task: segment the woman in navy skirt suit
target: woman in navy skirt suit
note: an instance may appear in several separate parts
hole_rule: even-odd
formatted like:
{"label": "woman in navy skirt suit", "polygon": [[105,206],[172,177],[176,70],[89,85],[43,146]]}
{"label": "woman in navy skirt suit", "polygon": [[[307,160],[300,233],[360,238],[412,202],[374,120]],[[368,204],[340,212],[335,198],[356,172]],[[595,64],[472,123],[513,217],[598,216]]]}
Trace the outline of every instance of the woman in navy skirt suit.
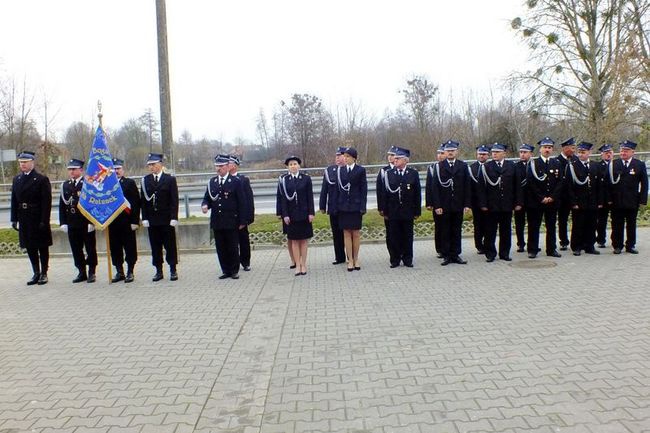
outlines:
{"label": "woman in navy skirt suit", "polygon": [[359,254],[360,238],[360,232],[362,220],[362,215],[366,213],[367,191],[366,169],[356,163],[358,154],[355,148],[347,147],[344,153],[347,165],[337,168],[337,181],[338,185],[337,198],[337,204],[339,228],[343,230],[346,254],[348,258],[347,271],[360,270]]}
{"label": "woman in navy skirt suit", "polygon": [[280,211],[286,233],[292,249],[292,258],[297,265],[296,276],[305,275],[307,271],[306,266],[308,239],[313,236],[312,222],[315,214],[312,183],[310,175],[300,172],[301,158],[294,156],[290,156],[285,160],[285,164],[288,168],[288,173],[280,176],[278,186]]}

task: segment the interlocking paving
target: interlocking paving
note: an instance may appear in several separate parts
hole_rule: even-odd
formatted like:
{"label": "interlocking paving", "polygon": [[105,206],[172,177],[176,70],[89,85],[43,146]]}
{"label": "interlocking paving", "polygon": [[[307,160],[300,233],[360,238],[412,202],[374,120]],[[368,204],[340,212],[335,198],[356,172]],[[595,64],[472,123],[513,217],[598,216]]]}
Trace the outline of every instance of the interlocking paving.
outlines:
{"label": "interlocking paving", "polygon": [[95,284],[69,284],[75,274],[71,258],[53,258],[47,286],[25,286],[30,275],[27,258],[0,259],[0,433],[37,432],[238,432],[243,433],[302,432],[419,432],[450,433],[495,432],[585,433],[650,432],[650,228],[639,231],[639,254],[614,256],[608,248],[599,256],[528,259],[513,252],[514,262],[487,263],[473,251],[470,238],[464,240],[464,256],[470,264],[440,267],[430,240],[415,242],[415,268],[390,269],[384,244],[362,244],[362,271],[346,272],[345,265],[331,266],[333,252],[330,246],[309,248],[308,275],[295,278],[284,249],[254,250],[252,272],[242,272],[239,280],[220,280],[215,254],[182,255],[178,281],[151,282],[150,257],[141,256],[134,284],[108,284],[104,261]]}

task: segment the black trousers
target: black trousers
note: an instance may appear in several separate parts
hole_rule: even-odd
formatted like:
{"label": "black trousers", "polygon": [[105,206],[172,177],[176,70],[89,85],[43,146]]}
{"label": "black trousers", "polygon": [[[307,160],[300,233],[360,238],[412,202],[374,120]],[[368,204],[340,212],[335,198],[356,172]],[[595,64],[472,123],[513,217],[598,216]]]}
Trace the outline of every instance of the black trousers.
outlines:
{"label": "black trousers", "polygon": [[590,210],[584,209],[572,209],[572,225],[570,245],[572,251],[578,251],[582,250],[587,251],[593,251],[596,238],[597,209]]}
{"label": "black trousers", "polygon": [[213,230],[215,242],[216,250],[222,273],[226,275],[238,274],[240,264],[239,251],[239,238],[237,229],[217,229]]}
{"label": "black trousers", "polygon": [[242,266],[250,266],[251,260],[251,255],[250,238],[249,234],[248,225],[243,228],[238,230],[239,261]]}
{"label": "black trousers", "polygon": [[41,246],[39,247],[35,247],[27,248],[27,252],[34,274],[47,273],[49,266],[49,246]]}
{"label": "black trousers", "polygon": [[[613,249],[623,249],[623,247],[630,249],[636,247],[636,223],[638,211],[638,208],[634,209],[611,209],[612,218],[611,239]],[[625,243],[624,240],[624,231],[625,233]]]}
{"label": "black trousers", "polygon": [[497,229],[499,236],[499,243],[498,254],[500,258],[509,257],[511,248],[512,224],[512,211],[504,212],[494,212],[490,211],[487,215],[485,250],[485,254],[487,258],[495,258],[497,254],[496,243]]}
{"label": "black trousers", "polygon": [[111,258],[114,266],[119,269],[123,269],[123,263],[126,261],[128,269],[132,271],[137,260],[137,253],[136,232],[131,229],[130,224],[121,224],[119,225],[111,225],[108,230],[110,245]]}
{"label": "black trousers", "polygon": [[345,251],[343,230],[340,229],[338,225],[338,215],[329,215],[330,222],[332,234],[333,244],[335,255],[335,261],[340,262],[346,262],[346,255]]}
{"label": "black trousers", "polygon": [[536,254],[540,251],[539,244],[539,238],[541,223],[543,219],[546,227],[546,240],[545,245],[547,254],[554,252],[557,248],[556,233],[557,208],[530,208],[527,210],[528,216],[528,244],[527,249],[528,253]]}
{"label": "black trousers", "polygon": [[487,212],[483,211],[477,207],[473,207],[472,209],[474,232],[474,240],[475,248],[480,251],[485,251],[486,231],[487,216]]}
{"label": "black trousers", "polygon": [[390,264],[397,264],[401,261],[405,264],[413,264],[413,236],[414,220],[402,220],[392,219],[388,221],[388,232],[390,233],[391,245],[391,249],[389,249],[389,255],[391,251],[395,254],[390,256]]}
{"label": "black trousers", "polygon": [[175,231],[174,227],[167,225],[162,225],[158,226],[149,226],[148,231],[152,255],[152,264],[158,269],[162,269],[163,260],[162,252],[165,248],[165,261],[167,262],[171,269],[175,269],[178,262],[177,255],[177,249]]}
{"label": "black trousers", "polygon": [[462,224],[463,220],[463,212],[456,212],[444,211],[442,215],[439,216],[440,223],[440,252],[444,258],[451,258],[458,257],[461,253]]}
{"label": "black trousers", "polygon": [[390,224],[388,218],[384,217],[386,247],[390,257],[391,263],[396,259],[398,263],[400,259],[399,252],[394,249],[394,243],[391,237],[392,235],[390,228]]}
{"label": "black trousers", "polygon": [[[69,227],[68,232],[68,237],[72,252],[75,266],[80,272],[86,272],[86,267],[87,265],[90,272],[94,272],[98,262],[96,248],[96,238],[95,231],[88,233],[86,225],[81,228],[75,228]],[[84,247],[85,249],[85,256],[84,253]]]}
{"label": "black trousers", "polygon": [[515,210],[514,213],[515,229],[517,241],[517,246],[520,248],[524,248],[526,244],[525,234],[526,218],[526,210],[524,209],[518,210],[520,211]]}
{"label": "black trousers", "polygon": [[606,243],[606,233],[608,220],[610,212],[608,205],[606,205],[602,208],[598,209],[597,214],[597,221],[596,230],[597,234],[596,237],[596,241],[598,244],[603,245]]}
{"label": "black trousers", "polygon": [[442,255],[442,250],[440,244],[441,239],[441,235],[440,232],[442,223],[440,219],[440,216],[435,213],[435,211],[433,212],[434,228],[434,241],[435,249],[438,254]]}
{"label": "black trousers", "polygon": [[564,202],[560,205],[557,214],[558,237],[561,246],[568,246],[570,242],[568,235],[568,224],[569,218],[571,211],[571,207],[564,204]]}

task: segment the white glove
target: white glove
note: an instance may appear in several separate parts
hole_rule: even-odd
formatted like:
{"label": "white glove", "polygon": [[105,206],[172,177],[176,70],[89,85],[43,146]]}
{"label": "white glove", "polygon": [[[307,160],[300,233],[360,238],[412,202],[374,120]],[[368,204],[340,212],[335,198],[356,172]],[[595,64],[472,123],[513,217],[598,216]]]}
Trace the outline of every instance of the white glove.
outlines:
{"label": "white glove", "polygon": [[87,232],[90,233],[94,232],[95,230],[95,226],[91,224],[89,224],[87,228]]}
{"label": "white glove", "polygon": [[132,231],[136,231],[139,227],[139,225],[135,224],[131,224],[130,226]]}
{"label": "white glove", "polygon": [[63,232],[67,233],[68,231],[68,225],[66,224],[62,225],[61,224],[60,228]]}
{"label": "white glove", "polygon": [[178,225],[178,221],[176,220],[170,220],[170,226],[175,227]]}
{"label": "white glove", "polygon": [[143,227],[148,228],[150,225],[148,220],[143,220],[142,223]]}

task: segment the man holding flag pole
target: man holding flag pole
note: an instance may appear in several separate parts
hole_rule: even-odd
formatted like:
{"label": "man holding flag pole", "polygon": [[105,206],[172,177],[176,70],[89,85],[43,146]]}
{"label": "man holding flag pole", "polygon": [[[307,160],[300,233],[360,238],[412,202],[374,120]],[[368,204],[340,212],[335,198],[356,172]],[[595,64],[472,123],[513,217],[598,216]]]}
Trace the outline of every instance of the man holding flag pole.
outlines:
{"label": "man holding flag pole", "polygon": [[107,246],[108,275],[109,283],[112,279],[109,233],[109,224],[129,207],[115,172],[111,155],[107,145],[106,138],[102,125],[101,103],[98,103],[99,113],[99,123],[89,155],[87,167],[82,189],[79,197],[78,210],[97,228],[106,230],[105,234]]}

